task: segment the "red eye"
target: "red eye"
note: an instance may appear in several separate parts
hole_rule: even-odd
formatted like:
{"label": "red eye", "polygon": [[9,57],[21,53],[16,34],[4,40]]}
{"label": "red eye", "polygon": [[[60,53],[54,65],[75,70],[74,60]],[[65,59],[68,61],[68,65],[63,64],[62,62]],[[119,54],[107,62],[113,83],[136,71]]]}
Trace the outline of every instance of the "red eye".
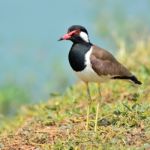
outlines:
{"label": "red eye", "polygon": [[69,36],[73,36],[75,34],[79,34],[80,32],[80,30],[74,30],[68,33]]}
{"label": "red eye", "polygon": [[72,36],[76,34],[77,36],[80,32],[80,30],[78,29],[76,30],[71,31],[60,38],[59,41],[64,40],[69,40]]}

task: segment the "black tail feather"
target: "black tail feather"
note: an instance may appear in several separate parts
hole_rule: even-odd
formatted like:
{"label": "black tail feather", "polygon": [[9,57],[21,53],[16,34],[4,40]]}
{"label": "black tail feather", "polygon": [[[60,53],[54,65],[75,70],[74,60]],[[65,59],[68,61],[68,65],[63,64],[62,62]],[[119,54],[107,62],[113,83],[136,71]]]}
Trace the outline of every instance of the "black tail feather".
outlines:
{"label": "black tail feather", "polygon": [[141,85],[142,83],[134,76],[115,76],[111,78],[114,79],[120,79],[129,80],[135,83],[136,84],[137,84]]}
{"label": "black tail feather", "polygon": [[131,76],[130,80],[131,80],[136,84],[142,85],[140,84],[142,84],[135,76]]}

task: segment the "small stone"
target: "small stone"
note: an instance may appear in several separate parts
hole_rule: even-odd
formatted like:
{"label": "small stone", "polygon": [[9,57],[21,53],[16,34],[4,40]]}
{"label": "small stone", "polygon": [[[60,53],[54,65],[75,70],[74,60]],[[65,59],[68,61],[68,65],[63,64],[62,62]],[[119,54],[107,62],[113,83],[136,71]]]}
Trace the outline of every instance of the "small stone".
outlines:
{"label": "small stone", "polygon": [[111,123],[108,119],[104,118],[100,120],[99,119],[98,124],[100,126],[109,126]]}

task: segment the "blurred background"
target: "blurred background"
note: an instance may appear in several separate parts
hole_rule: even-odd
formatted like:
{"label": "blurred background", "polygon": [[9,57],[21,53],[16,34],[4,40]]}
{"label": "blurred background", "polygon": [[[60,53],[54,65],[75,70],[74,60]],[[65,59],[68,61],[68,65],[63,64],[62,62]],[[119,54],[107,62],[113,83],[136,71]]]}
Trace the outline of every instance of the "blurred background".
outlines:
{"label": "blurred background", "polygon": [[83,25],[88,29],[91,41],[96,44],[111,51],[114,55],[125,43],[129,52],[134,48],[135,41],[139,40],[145,40],[149,37],[150,31],[150,17],[149,13],[150,7],[150,0],[145,0],[141,1],[137,0],[132,1],[128,0],[124,1],[116,0],[92,0],[94,1],[86,0],[66,0],[62,1],[58,0],[53,1],[49,0],[38,1],[36,0],[27,0],[23,1],[19,0],[0,0],[0,114],[11,116],[15,114],[21,105],[26,104],[36,103],[41,101],[45,101],[49,98],[51,93],[63,93],[64,90],[78,80],[77,79],[70,68],[68,61],[68,53],[72,42],[58,42],[57,40],[66,32],[68,27],[75,24]]}

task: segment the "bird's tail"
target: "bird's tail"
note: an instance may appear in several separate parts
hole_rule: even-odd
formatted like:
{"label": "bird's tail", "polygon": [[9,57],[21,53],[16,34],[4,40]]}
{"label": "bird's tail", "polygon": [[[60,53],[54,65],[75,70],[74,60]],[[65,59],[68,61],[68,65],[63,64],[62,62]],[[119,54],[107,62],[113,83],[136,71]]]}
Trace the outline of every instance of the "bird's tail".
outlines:
{"label": "bird's tail", "polygon": [[134,84],[138,84],[141,85],[142,84],[134,75],[132,76],[115,76],[111,78],[114,79],[120,79],[132,81]]}
{"label": "bird's tail", "polygon": [[130,79],[130,80],[136,84],[142,85],[140,84],[142,84],[135,76],[131,76]]}

